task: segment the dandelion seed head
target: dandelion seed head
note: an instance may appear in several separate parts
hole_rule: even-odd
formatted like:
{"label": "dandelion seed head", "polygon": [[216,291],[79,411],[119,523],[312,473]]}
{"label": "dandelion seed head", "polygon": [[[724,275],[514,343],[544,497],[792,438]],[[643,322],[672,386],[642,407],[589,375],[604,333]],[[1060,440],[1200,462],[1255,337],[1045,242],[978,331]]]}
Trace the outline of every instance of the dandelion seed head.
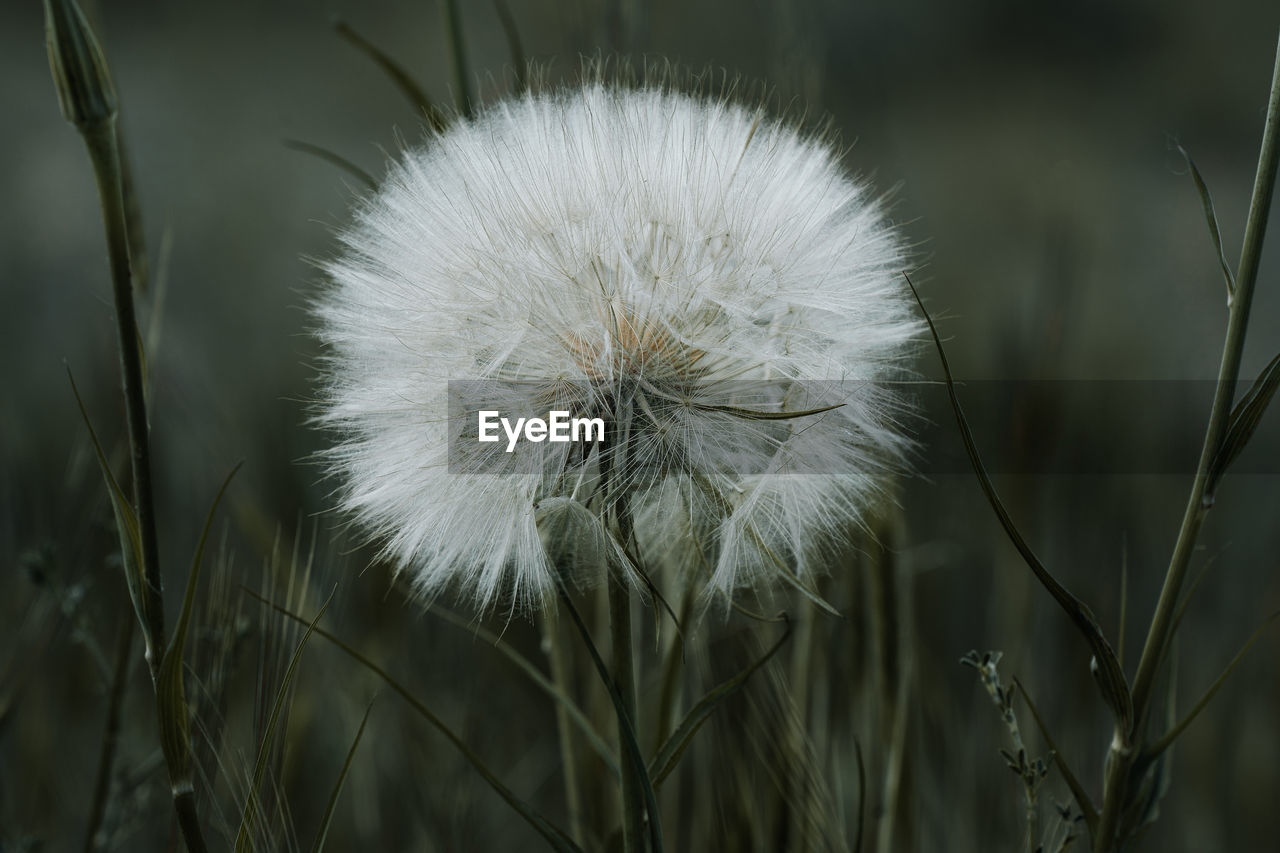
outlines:
{"label": "dandelion seed head", "polygon": [[[315,309],[327,355],[323,419],[341,437],[327,460],[342,482],[341,504],[428,597],[452,587],[483,605],[537,606],[555,587],[551,552],[605,555],[615,563],[628,548],[661,563],[664,553],[698,553],[708,586],[726,592],[820,569],[820,555],[866,514],[908,444],[894,424],[902,402],[879,383],[901,376],[918,329],[904,296],[905,251],[878,198],[846,174],[832,146],[753,110],[714,98],[588,83],[582,87],[501,102],[403,155],[380,190],[362,204],[336,258],[324,266],[329,282]],[[481,457],[451,458],[450,379],[509,382],[512,409],[546,410],[551,402],[609,418],[613,438],[608,453],[546,443],[523,448],[522,466],[504,475],[481,469]],[[613,495],[626,494],[635,523],[634,542],[617,542],[600,489],[606,468]],[[868,382],[836,400],[816,388],[858,380]],[[549,520],[581,541],[547,547]],[[780,420],[751,415],[832,407],[816,415]]]}

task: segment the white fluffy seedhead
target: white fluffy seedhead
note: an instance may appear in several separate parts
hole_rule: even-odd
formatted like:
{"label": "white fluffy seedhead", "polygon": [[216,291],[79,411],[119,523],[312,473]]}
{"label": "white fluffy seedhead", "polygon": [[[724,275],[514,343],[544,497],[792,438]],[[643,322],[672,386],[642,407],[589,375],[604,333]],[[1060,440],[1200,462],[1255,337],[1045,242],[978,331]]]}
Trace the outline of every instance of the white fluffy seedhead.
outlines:
{"label": "white fluffy seedhead", "polygon": [[[328,458],[343,484],[342,503],[428,596],[453,585],[485,606],[505,598],[514,606],[538,604],[554,587],[553,554],[596,555],[615,570],[625,569],[628,549],[646,562],[680,562],[722,592],[816,571],[834,541],[862,518],[907,445],[893,423],[902,403],[879,382],[900,377],[917,327],[904,297],[902,245],[870,190],[846,176],[831,145],[724,100],[685,96],[663,88],[627,88],[597,83],[499,103],[406,154],[342,236],[343,255],[324,266],[331,283],[315,308],[328,354],[324,419],[342,438]],[[500,383],[511,404],[534,411],[553,398],[611,423],[609,447],[591,452],[539,443],[502,462],[515,467],[496,474],[491,455],[459,453],[450,379]],[[617,542],[619,496],[635,529],[634,542]],[[782,419],[767,415],[811,410],[812,414]],[[548,535],[577,537],[543,545]]]}

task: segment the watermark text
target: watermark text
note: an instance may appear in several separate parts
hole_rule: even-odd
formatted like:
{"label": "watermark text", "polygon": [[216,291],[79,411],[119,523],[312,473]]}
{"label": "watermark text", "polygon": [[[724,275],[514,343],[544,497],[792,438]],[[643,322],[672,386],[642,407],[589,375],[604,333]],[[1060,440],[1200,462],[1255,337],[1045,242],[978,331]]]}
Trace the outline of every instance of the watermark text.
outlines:
{"label": "watermark text", "polygon": [[568,411],[550,411],[546,419],[538,417],[517,418],[513,424],[510,418],[501,417],[499,410],[479,410],[478,415],[478,441],[487,443],[500,442],[500,436],[496,433],[500,425],[507,438],[506,452],[512,454],[523,433],[524,440],[536,443],[547,441],[555,443],[582,442],[603,442],[605,430],[603,418],[572,417]]}

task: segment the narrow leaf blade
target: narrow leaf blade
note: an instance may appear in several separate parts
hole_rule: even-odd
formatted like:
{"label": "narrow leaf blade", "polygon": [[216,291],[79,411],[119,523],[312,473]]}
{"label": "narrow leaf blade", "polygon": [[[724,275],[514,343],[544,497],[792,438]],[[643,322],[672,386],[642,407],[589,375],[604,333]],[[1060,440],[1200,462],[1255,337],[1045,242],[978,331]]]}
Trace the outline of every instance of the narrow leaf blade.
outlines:
{"label": "narrow leaf blade", "polygon": [[1054,757],[1054,759],[1086,822],[1091,838],[1094,836],[1098,817],[1097,809],[1087,792],[1064,758],[1050,734],[1047,726],[1025,687],[1015,675],[1014,682],[1030,710],[1040,732]]}
{"label": "narrow leaf blade", "polygon": [[350,769],[357,749],[363,736],[373,705],[371,701],[366,710],[356,734],[346,756],[339,776],[331,792],[312,851],[316,853],[322,853],[341,792]]}
{"label": "narrow leaf blade", "polygon": [[1118,659],[1090,610],[1055,578],[1041,562],[1019,531],[998,495],[986,471],[958,397],[945,351],[933,321],[909,277],[903,275],[928,326],[940,360],[950,401],[970,462],[984,494],[1010,540],[1041,584],[1057,602],[1090,646],[1097,664],[1095,678],[1104,700],[1113,713],[1117,728],[1127,740],[1132,734],[1134,722],[1132,695]]}
{"label": "narrow leaf blade", "polygon": [[528,90],[528,69],[524,51],[518,28],[505,0],[493,0],[507,42],[516,79],[517,89],[521,94]]}
{"label": "narrow leaf blade", "polygon": [[143,593],[146,581],[142,558],[141,530],[133,506],[114,475],[69,368],[68,377],[75,400],[90,437],[94,452],[110,497],[119,540],[127,588],[137,617],[142,628],[149,661],[154,654],[156,645],[163,638],[152,638],[149,633],[149,621],[146,614],[147,596]]}
{"label": "narrow leaf blade", "polygon": [[798,419],[828,412],[842,407],[846,404],[841,403],[800,411],[792,411],[772,412],[725,405],[703,404],[695,404],[694,408],[700,411],[708,411],[728,414],[745,419],[766,421]]}
{"label": "narrow leaf blade", "polygon": [[235,853],[248,853],[252,846],[260,799],[271,749],[288,692],[304,649],[322,617],[333,600],[333,591],[319,610],[314,619],[307,623],[307,628],[297,645],[277,691],[263,734],[257,757],[252,781],[247,796],[235,844]]}
{"label": "narrow leaf blade", "polygon": [[441,7],[443,22],[449,40],[451,64],[456,102],[459,114],[471,119],[474,109],[474,100],[466,55],[465,42],[461,19],[459,15],[457,0],[443,0]]}
{"label": "narrow leaf blade", "polygon": [[595,750],[598,756],[608,767],[615,778],[620,778],[620,770],[611,751],[577,704],[524,656],[492,632],[438,605],[432,605],[430,612],[456,627],[470,632],[491,645],[508,659],[537,686],[566,710],[569,716]]}
{"label": "narrow leaf blade", "polygon": [[759,658],[734,676],[714,687],[693,706],[673,733],[659,749],[649,765],[649,772],[656,789],[675,768],[694,736],[715,709],[724,701],[742,689],[748,679],[771,659],[791,636],[791,626],[789,621],[783,635]]}
{"label": "narrow leaf blade", "polygon": [[1177,149],[1186,162],[1200,198],[1211,237],[1225,281],[1228,297],[1228,305],[1233,298],[1235,291],[1235,278],[1224,252],[1220,231],[1213,202],[1209,190],[1192,158],[1183,146],[1177,144]]}
{"label": "narrow leaf blade", "polygon": [[296,139],[285,139],[282,144],[290,150],[297,151],[311,155],[341,169],[369,189],[376,189],[377,183],[372,175],[346,158],[324,147]]}
{"label": "narrow leaf blade", "polygon": [[1210,466],[1204,501],[1211,503],[1221,478],[1250,441],[1260,422],[1280,386],[1280,354],[1277,354],[1262,371],[1249,389],[1235,406],[1229,416],[1227,430]]}
{"label": "narrow leaf blade", "polygon": [[1248,639],[1219,676],[1180,722],[1174,725],[1160,738],[1148,747],[1146,752],[1149,757],[1155,758],[1170,747],[1204,709],[1226,682],[1253,646],[1261,637],[1268,627],[1280,617],[1280,611],[1276,611],[1267,617]]}
{"label": "narrow leaf blade", "polygon": [[184,595],[183,605],[173,634],[158,669],[155,686],[157,709],[157,719],[162,749],[169,769],[171,785],[175,793],[189,791],[193,784],[190,727],[190,713],[185,696],[184,673],[185,644],[188,633],[201,571],[203,554],[215,514],[229,484],[242,465],[238,464],[227,475],[217,493],[208,512],[194,555]]}
{"label": "narrow leaf blade", "polygon": [[642,790],[649,815],[650,844],[654,853],[662,853],[663,847],[660,818],[655,791],[639,746],[638,738],[617,684],[603,660],[586,626],[563,585],[558,582],[557,587],[562,601],[565,605],[577,630],[582,637],[596,670],[609,695],[619,720],[619,735],[622,748],[626,750],[628,759],[632,762]]}
{"label": "narrow leaf blade", "polygon": [[424,113],[432,129],[436,132],[442,132],[447,124],[444,115],[434,104],[419,84],[405,71],[403,67],[375,45],[340,19],[336,19],[333,26],[338,35],[373,61],[417,108]]}
{"label": "narrow leaf blade", "polygon": [[[544,838],[558,853],[583,853],[580,847],[565,833],[511,791],[458,736],[423,703],[381,666],[335,635],[315,626],[314,632],[334,645],[380,678],[431,725],[444,735],[500,797]],[[306,620],[286,608],[268,601],[250,590],[245,589],[250,596],[287,617],[304,624]]]}

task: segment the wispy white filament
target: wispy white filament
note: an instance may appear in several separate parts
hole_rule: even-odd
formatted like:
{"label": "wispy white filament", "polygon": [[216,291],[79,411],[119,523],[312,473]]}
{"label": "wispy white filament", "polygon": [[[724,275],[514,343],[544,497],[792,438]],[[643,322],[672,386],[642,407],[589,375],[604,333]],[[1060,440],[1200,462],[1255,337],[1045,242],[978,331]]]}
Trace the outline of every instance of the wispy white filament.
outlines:
{"label": "wispy white filament", "polygon": [[[589,413],[608,412],[619,428],[610,487],[626,497],[637,540],[596,546],[592,552],[614,561],[627,548],[657,562],[674,551],[699,554],[707,584],[724,591],[817,570],[829,548],[864,514],[906,444],[894,427],[898,399],[881,387],[847,382],[900,378],[907,348],[917,331],[904,297],[902,244],[867,188],[849,179],[830,145],[736,105],[659,90],[589,86],[500,103],[406,155],[343,236],[344,255],[325,266],[331,283],[316,307],[328,360],[324,418],[343,436],[330,459],[343,484],[342,503],[428,596],[452,586],[482,603],[536,604],[553,589],[553,553],[615,533],[600,493],[600,456],[576,457],[562,446],[538,445],[534,467],[499,475],[449,456],[449,380],[504,380],[530,409],[564,393]],[[752,414],[834,405],[837,409],[789,420],[757,420]],[[568,505],[573,510],[549,524],[547,514]]]}

